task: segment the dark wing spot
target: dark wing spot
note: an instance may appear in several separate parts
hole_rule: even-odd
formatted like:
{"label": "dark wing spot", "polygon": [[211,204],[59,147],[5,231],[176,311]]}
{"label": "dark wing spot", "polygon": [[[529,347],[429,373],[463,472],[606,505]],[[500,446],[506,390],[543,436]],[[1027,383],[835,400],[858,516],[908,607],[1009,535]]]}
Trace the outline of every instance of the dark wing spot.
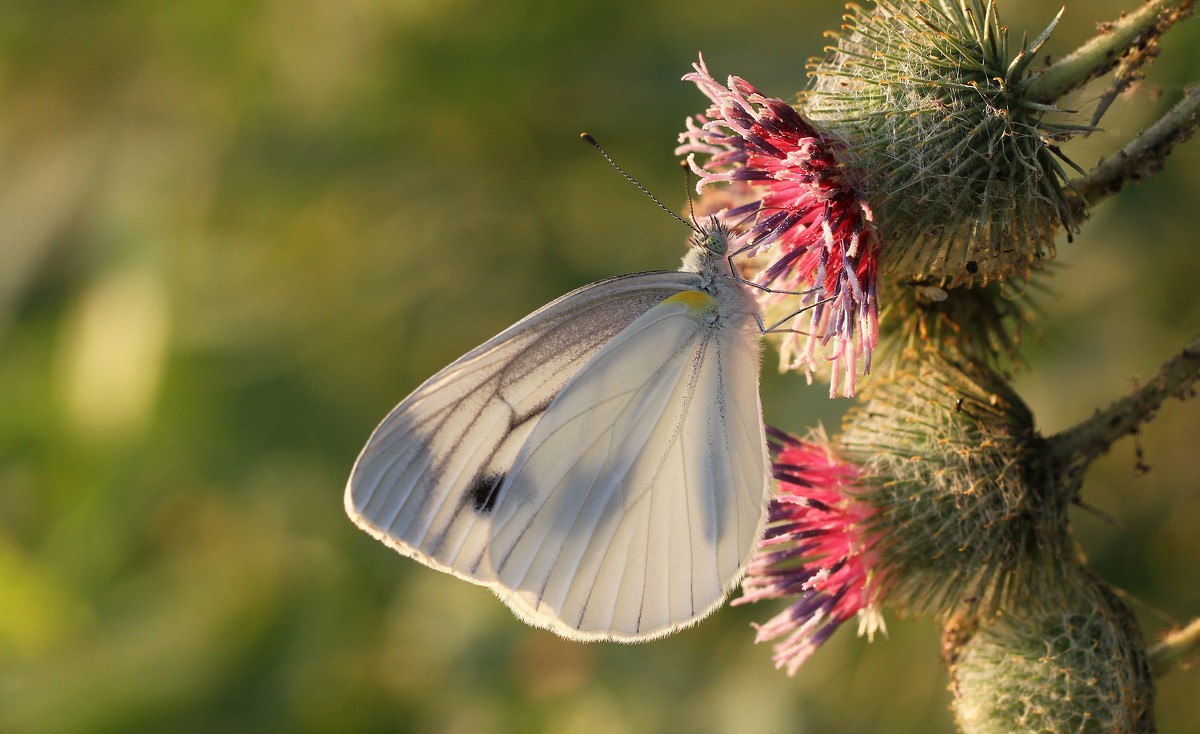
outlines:
{"label": "dark wing spot", "polygon": [[466,499],[478,514],[490,514],[494,509],[499,489],[505,478],[503,474],[488,474],[479,475],[466,494]]}

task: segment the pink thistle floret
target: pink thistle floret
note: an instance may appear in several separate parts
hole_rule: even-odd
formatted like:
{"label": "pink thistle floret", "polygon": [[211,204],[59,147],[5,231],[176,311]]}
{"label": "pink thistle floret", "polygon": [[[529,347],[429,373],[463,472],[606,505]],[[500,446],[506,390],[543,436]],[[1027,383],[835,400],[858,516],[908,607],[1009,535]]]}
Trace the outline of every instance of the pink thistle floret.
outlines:
{"label": "pink thistle floret", "polygon": [[742,583],[742,596],[733,605],[772,599],[793,599],[792,605],[764,624],[756,626],[756,642],[776,640],[773,658],[777,668],[785,668],[791,676],[844,621],[859,616],[859,634],[872,635],[884,627],[875,599],[880,592],[874,569],[875,554],[863,528],[873,510],[857,497],[860,469],[836,458],[819,432],[812,441],[802,441],[780,431],[769,429],[777,491],[771,501],[768,529]]}
{"label": "pink thistle floret", "polygon": [[837,394],[854,395],[861,357],[861,374],[869,374],[872,354],[878,340],[877,275],[879,248],[869,204],[848,178],[838,158],[846,148],[818,130],[795,109],[781,100],[765,97],[746,81],[733,75],[724,87],[709,74],[702,56],[684,80],[693,82],[713,103],[705,113],[688,119],[676,153],[687,154],[690,167],[699,177],[697,191],[715,183],[734,184],[739,197],[746,200],[717,212],[716,216],[739,234],[748,251],[769,252],[769,261],[757,280],[764,307],[795,302],[795,293],[805,293],[799,303],[812,307],[808,333],[786,332],[781,348],[781,365],[784,370],[803,369],[809,378],[821,368],[819,355],[831,363],[831,397]]}

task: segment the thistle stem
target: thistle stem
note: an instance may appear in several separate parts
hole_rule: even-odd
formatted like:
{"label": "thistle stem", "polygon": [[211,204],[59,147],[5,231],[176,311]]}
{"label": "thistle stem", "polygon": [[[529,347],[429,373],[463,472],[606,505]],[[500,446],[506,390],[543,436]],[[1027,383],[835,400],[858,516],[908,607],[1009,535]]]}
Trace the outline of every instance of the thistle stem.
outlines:
{"label": "thistle stem", "polygon": [[1113,443],[1126,435],[1135,433],[1139,426],[1151,420],[1159,406],[1170,396],[1185,398],[1191,395],[1190,387],[1200,378],[1200,334],[1191,340],[1180,353],[1164,364],[1155,377],[1129,395],[1116,401],[1106,409],[1071,428],[1048,438],[1048,450],[1056,466],[1060,467],[1069,475],[1077,476],[1094,460],[1107,452]]}
{"label": "thistle stem", "polygon": [[1149,0],[1142,7],[1118,20],[1104,26],[1098,35],[1030,80],[1025,91],[1026,98],[1035,102],[1052,104],[1068,93],[1113,69],[1127,55],[1150,45],[1172,25],[1190,16],[1195,0]]}
{"label": "thistle stem", "polygon": [[1082,177],[1071,182],[1067,195],[1073,209],[1078,216],[1085,209],[1118,192],[1126,183],[1147,178],[1160,170],[1175,146],[1188,140],[1200,125],[1200,87],[1192,87],[1186,91],[1184,98],[1151,127],[1140,134],[1119,151],[1102,162]]}
{"label": "thistle stem", "polygon": [[1159,677],[1182,665],[1186,665],[1200,653],[1200,618],[1195,618],[1183,629],[1175,630],[1167,635],[1157,644],[1147,651],[1154,676]]}

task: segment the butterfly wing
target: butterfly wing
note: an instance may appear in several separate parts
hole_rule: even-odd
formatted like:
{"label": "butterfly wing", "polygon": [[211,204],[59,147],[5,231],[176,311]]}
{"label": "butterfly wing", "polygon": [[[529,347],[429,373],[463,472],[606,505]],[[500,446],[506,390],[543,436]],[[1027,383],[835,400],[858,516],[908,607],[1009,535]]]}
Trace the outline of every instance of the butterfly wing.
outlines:
{"label": "butterfly wing", "polygon": [[715,316],[716,300],[696,291],[669,299],[649,310],[607,343],[565,387],[532,430],[499,491],[487,552],[497,591],[523,620],[574,639],[635,641],[661,636],[699,620],[718,606],[739,579],[763,529],[768,488],[766,448],[758,386],[760,337],[748,314]]}
{"label": "butterfly wing", "polygon": [[372,434],[354,465],[345,493],[346,512],[359,527],[397,551],[435,568],[485,586],[496,581],[489,565],[483,562],[500,478],[506,475],[523,444],[563,385],[606,343],[661,300],[696,286],[696,274],[666,271],[616,277],[580,288],[537,311],[435,374],[392,410]]}

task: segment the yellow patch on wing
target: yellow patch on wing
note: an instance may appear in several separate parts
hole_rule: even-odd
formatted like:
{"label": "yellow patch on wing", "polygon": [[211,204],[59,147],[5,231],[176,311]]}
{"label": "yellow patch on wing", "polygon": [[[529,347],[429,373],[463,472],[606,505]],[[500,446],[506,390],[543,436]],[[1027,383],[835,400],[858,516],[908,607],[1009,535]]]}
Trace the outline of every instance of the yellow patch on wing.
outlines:
{"label": "yellow patch on wing", "polygon": [[677,302],[681,303],[691,310],[696,311],[709,311],[715,309],[717,306],[715,299],[701,291],[690,290],[683,291],[667,298],[664,302]]}

